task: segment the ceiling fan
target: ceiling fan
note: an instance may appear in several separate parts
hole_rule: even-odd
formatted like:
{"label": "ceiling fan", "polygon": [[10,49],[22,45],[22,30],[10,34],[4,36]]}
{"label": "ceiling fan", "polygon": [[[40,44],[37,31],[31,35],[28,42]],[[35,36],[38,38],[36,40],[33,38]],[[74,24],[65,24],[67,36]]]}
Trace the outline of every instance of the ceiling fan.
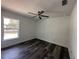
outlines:
{"label": "ceiling fan", "polygon": [[42,11],[38,11],[37,14],[30,12],[28,13],[31,14],[36,15],[33,17],[38,17],[39,19],[43,19],[41,18],[44,17],[48,18],[50,16],[44,15],[42,14],[46,11],[40,10]]}
{"label": "ceiling fan", "polygon": [[[33,17],[39,17],[37,18],[42,19],[42,17],[44,17],[48,18],[50,16],[44,15],[42,14],[46,11],[40,10],[42,11],[38,11],[37,14],[30,12],[27,13],[31,14],[36,16]],[[62,6],[63,6],[67,5],[68,1],[66,0],[62,0]]]}

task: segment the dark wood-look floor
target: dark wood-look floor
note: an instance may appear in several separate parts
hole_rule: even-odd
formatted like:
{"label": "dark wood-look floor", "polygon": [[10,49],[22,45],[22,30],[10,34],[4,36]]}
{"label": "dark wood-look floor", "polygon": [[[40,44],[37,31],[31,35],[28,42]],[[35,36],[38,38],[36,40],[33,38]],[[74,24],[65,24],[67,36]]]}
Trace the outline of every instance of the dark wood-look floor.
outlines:
{"label": "dark wood-look floor", "polygon": [[1,59],[70,59],[69,56],[68,49],[64,47],[63,47],[53,44],[40,40],[34,39],[35,40],[31,40],[27,42],[20,44],[17,45],[9,48],[3,49],[2,50],[1,55]]}

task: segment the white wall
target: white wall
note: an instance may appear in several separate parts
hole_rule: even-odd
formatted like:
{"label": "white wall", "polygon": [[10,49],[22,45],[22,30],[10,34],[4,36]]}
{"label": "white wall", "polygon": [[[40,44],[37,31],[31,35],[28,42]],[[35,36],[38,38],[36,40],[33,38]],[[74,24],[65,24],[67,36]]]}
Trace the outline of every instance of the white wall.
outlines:
{"label": "white wall", "polygon": [[70,54],[71,58],[72,59],[77,59],[77,6],[75,4],[75,6],[70,17],[70,36],[69,49]]}
{"label": "white wall", "polygon": [[[22,42],[26,41],[30,39],[33,39],[34,37],[35,24],[33,20],[34,19],[28,18],[30,17],[19,15],[21,14],[16,13],[6,10],[3,9],[1,10],[2,14],[1,12],[2,17],[1,15],[2,19],[1,17],[2,21],[1,24],[2,22],[1,26],[2,24],[1,29],[2,32],[1,35],[2,33],[1,42],[2,40],[1,45],[2,48],[16,44]],[[20,30],[19,35],[20,33],[19,38],[10,40],[8,40],[4,41],[3,38],[3,29],[4,31],[3,26],[3,16],[6,17],[12,18],[15,19],[20,20]]]}
{"label": "white wall", "polygon": [[37,38],[47,41],[57,44],[63,46],[67,47],[68,46],[69,34],[69,16],[63,16],[61,17],[49,17],[51,18],[41,20],[37,22],[37,33],[36,34]]}

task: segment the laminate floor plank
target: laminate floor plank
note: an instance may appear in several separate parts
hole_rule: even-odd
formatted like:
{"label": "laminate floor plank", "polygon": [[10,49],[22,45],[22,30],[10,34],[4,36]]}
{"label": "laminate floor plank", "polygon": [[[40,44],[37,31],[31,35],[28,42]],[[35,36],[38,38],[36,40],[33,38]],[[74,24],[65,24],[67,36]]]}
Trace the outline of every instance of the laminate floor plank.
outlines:
{"label": "laminate floor plank", "polygon": [[1,50],[1,59],[70,59],[68,49],[64,47],[60,46],[50,43],[48,43],[48,42],[37,39],[33,39],[35,40],[31,40],[17,45],[7,48]]}

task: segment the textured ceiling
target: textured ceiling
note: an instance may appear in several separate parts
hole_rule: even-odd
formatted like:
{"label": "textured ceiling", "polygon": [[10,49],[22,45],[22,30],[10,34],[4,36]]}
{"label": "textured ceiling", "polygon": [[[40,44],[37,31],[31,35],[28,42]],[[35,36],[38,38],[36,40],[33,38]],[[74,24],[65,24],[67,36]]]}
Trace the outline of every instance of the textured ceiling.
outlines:
{"label": "textured ceiling", "polygon": [[35,13],[39,10],[45,10],[46,11],[45,14],[52,15],[69,15],[71,12],[73,8],[75,3],[76,3],[76,0],[68,0],[68,4],[64,6],[62,6],[62,0],[2,0],[1,2],[1,6],[4,8],[6,8],[12,11],[13,11],[23,14],[28,14],[28,12],[34,12]]}

